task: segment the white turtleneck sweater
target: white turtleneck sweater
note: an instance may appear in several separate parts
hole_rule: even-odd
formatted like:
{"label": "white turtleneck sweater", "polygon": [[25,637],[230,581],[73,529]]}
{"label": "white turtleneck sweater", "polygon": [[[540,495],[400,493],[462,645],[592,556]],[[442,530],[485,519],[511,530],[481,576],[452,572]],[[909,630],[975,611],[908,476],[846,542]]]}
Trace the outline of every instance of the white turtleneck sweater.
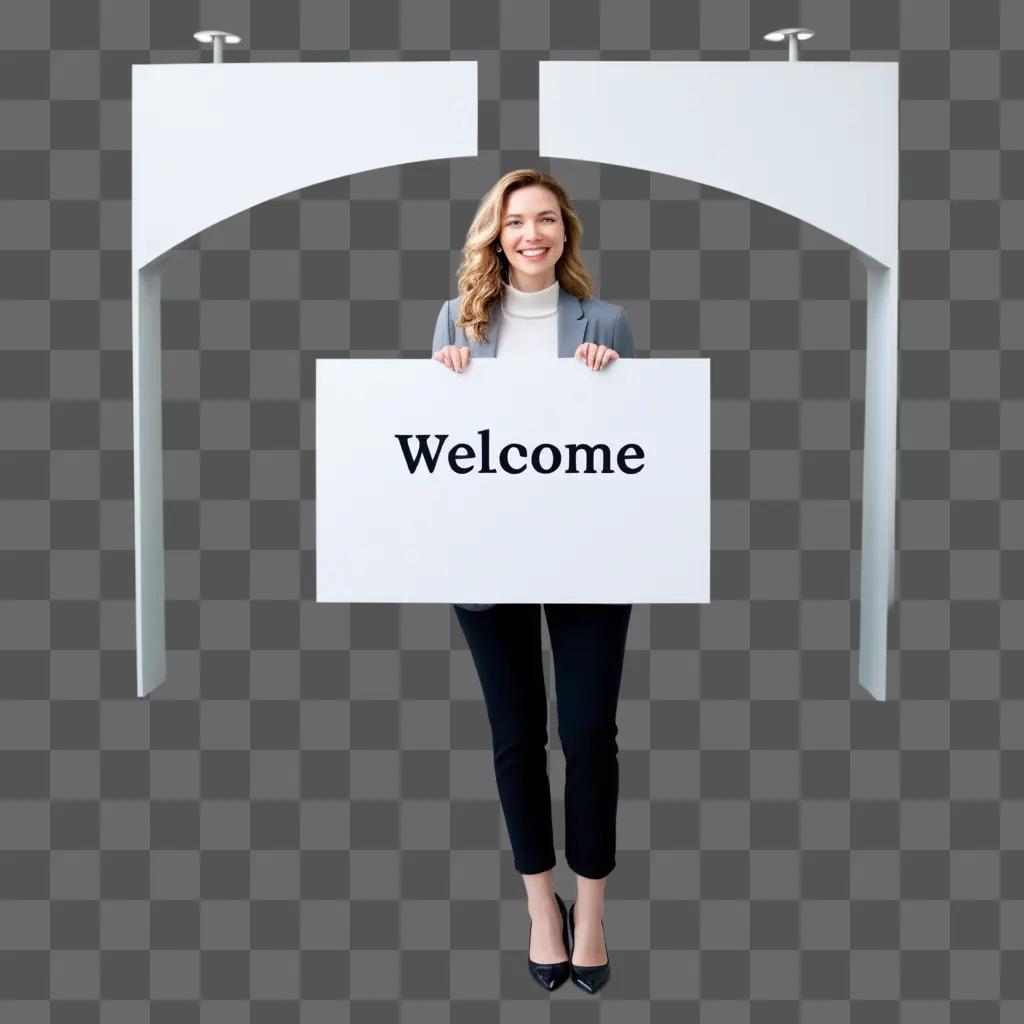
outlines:
{"label": "white turtleneck sweater", "polygon": [[496,358],[552,358],[558,355],[557,314],[559,294],[559,285],[556,280],[552,285],[538,292],[521,292],[509,284],[504,285],[502,301],[503,311],[496,352]]}

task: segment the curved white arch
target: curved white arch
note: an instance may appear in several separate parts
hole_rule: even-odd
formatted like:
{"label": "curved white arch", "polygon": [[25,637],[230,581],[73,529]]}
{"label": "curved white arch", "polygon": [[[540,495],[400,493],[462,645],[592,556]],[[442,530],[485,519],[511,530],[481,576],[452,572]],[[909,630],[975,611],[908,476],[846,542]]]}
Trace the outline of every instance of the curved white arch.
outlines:
{"label": "curved white arch", "polygon": [[312,184],[381,167],[426,160],[476,155],[477,91],[475,62],[401,62],[335,63],[331,62],[177,65],[137,65],[133,67],[132,145],[132,237],[134,268],[142,267],[198,232],[237,213]]}
{"label": "curved white arch", "polygon": [[898,256],[898,66],[892,63],[778,62],[580,62],[542,62],[539,76],[540,154],[619,164],[705,183],[779,209],[824,230],[887,267],[894,267]]}
{"label": "curved white arch", "polygon": [[135,581],[138,695],[148,695],[166,676],[161,399],[160,282],[164,256],[178,244],[210,226],[265,201],[326,180],[403,163],[477,155],[477,63],[440,62],[133,65],[132,146],[132,244]]}
{"label": "curved white arch", "polygon": [[898,64],[892,63],[776,62],[541,62],[539,79],[540,155],[621,165],[709,184],[784,211],[850,244],[867,265],[867,322],[859,682],[875,699],[885,699],[889,602],[894,598],[898,323]]}
{"label": "curved white arch", "polygon": [[[631,166],[704,182],[782,209],[850,243],[867,263],[868,305],[861,603],[860,682],[874,697],[885,698],[888,600],[892,600],[895,485],[898,228],[897,67],[891,64],[660,62],[553,62],[540,64],[540,154]],[[174,245],[244,209],[317,182],[378,167],[476,154],[477,109],[475,62],[369,64],[146,65],[133,67],[133,395],[135,443],[136,619],[139,695],[151,692],[166,676],[159,305],[162,258]]]}

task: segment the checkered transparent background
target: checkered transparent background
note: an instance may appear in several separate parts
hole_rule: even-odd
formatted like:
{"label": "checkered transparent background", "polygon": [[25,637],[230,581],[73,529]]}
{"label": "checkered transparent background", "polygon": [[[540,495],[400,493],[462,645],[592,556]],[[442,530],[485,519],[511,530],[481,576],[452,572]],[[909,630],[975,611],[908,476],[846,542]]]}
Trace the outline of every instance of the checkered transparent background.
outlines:
{"label": "checkered transparent background", "polygon": [[[574,0],[294,0],[2,0],[0,29],[0,1020],[14,1024],[468,1021],[576,1020],[1006,1024],[1024,1017],[1024,29],[1020,0]],[[566,183],[584,219],[586,256],[602,298],[627,306],[641,358],[712,358],[712,602],[705,606],[634,606],[619,715],[622,778],[618,866],[608,884],[606,923],[614,979],[596,1002],[569,985],[548,1000],[525,971],[528,918],[497,803],[485,711],[470,656],[448,605],[317,605],[314,578],[314,367],[316,358],[426,358],[439,302],[452,295],[461,242],[478,198],[505,169],[546,166]],[[709,187],[611,166],[537,159],[537,61],[549,59],[782,60],[762,34],[793,23],[817,29],[803,59],[901,61],[901,366],[898,601],[891,616],[889,702],[877,704],[856,687],[865,274],[844,244],[772,210]],[[481,151],[476,158],[411,165],[324,183],[273,201],[201,233],[167,271],[162,312],[169,675],[150,700],[135,698],[130,317],[130,65],[204,60],[190,37],[201,26],[241,33],[227,61],[478,60]],[[550,757],[558,845],[564,765],[556,741]],[[561,858],[555,884],[567,896],[573,883]]]}

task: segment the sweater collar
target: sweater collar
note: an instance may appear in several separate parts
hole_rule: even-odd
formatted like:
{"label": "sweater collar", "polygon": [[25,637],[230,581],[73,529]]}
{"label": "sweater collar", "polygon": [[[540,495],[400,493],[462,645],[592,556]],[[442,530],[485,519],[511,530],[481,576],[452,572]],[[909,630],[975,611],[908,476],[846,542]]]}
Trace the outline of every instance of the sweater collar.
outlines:
{"label": "sweater collar", "polygon": [[[588,321],[581,300],[571,292],[561,289],[558,295],[558,357],[571,357],[583,341]],[[489,347],[488,355],[496,354],[503,317],[501,301],[492,306],[483,344]]]}
{"label": "sweater collar", "polygon": [[523,292],[508,284],[504,284],[502,299],[505,313],[514,317],[535,318],[553,315],[558,307],[560,289],[557,280],[550,286],[537,292]]}

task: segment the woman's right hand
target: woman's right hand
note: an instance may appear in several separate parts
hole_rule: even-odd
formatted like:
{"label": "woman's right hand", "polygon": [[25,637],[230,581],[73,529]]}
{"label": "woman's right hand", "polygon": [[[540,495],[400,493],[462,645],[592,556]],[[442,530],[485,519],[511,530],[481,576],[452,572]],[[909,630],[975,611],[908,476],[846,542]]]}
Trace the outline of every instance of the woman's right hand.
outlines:
{"label": "woman's right hand", "polygon": [[455,372],[461,373],[470,360],[470,350],[469,346],[458,347],[454,345],[448,345],[439,350],[432,358],[442,363]]}

